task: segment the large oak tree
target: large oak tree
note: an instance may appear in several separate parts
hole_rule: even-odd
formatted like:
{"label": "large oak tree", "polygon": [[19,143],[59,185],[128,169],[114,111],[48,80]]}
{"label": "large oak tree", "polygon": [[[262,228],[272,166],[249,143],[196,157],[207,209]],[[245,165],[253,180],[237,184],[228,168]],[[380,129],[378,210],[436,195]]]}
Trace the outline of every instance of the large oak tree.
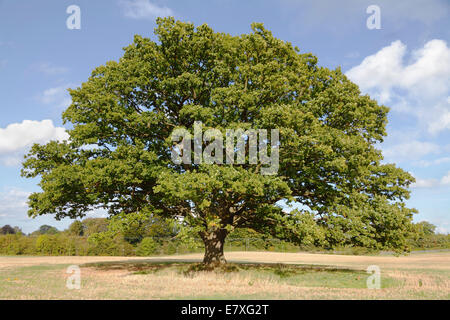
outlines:
{"label": "large oak tree", "polygon": [[[381,249],[405,250],[414,210],[405,207],[404,200],[409,197],[408,186],[415,180],[411,175],[392,164],[382,164],[382,154],[376,147],[386,134],[388,108],[365,95],[339,69],[333,70],[319,66],[316,57],[276,38],[260,24],[253,24],[251,33],[238,36],[215,32],[207,25],[197,26],[166,18],[157,20],[156,41],[137,35],[117,63],[113,60],[93,70],[91,77],[78,88],[70,90],[72,103],[63,114],[64,122],[73,126],[69,131],[70,140],[33,146],[24,163],[22,173],[26,177],[40,176],[41,191],[29,196],[30,216],[54,214],[57,219],[65,217],[77,218],[96,207],[106,208],[111,215],[140,212],[168,216],[178,216],[203,239],[205,246],[204,264],[224,263],[223,247],[226,236],[235,228],[249,228],[298,243],[309,243],[329,247],[336,245],[355,245]],[[274,175],[261,174],[261,165],[243,164],[175,164],[170,157],[174,146],[170,138],[174,128],[185,128],[191,131],[195,121],[201,121],[205,129],[215,128],[225,133],[225,129],[280,129],[279,171]],[[279,204],[281,200],[302,205],[288,213]]]}

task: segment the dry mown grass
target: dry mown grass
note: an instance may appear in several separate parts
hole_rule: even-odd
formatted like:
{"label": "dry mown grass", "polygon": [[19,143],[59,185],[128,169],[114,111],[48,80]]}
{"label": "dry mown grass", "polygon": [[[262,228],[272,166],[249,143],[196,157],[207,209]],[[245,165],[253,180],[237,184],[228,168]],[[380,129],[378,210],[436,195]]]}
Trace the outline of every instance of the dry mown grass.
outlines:
{"label": "dry mown grass", "polygon": [[[330,266],[363,270],[369,265],[378,265],[381,269],[381,279],[394,279],[397,283],[390,287],[374,290],[363,288],[348,287],[336,288],[333,283],[312,284],[302,281],[295,283],[271,274],[252,270],[224,273],[197,272],[187,274],[180,271],[185,267],[181,263],[156,267],[150,263],[173,261],[192,260],[200,259],[202,255],[191,255],[149,258],[97,257],[0,257],[0,299],[174,299],[181,298],[194,299],[198,298],[261,299],[450,299],[450,253],[416,254],[401,257],[385,256],[349,256],[297,253],[283,253],[233,252],[227,254],[228,261],[261,263],[265,262]],[[66,273],[66,266],[72,264],[96,263],[97,262],[109,262],[98,266],[86,266],[81,268],[82,284],[80,290],[69,290],[65,287]],[[314,281],[318,272],[309,275]],[[136,270],[144,270],[143,274],[136,274]]]}

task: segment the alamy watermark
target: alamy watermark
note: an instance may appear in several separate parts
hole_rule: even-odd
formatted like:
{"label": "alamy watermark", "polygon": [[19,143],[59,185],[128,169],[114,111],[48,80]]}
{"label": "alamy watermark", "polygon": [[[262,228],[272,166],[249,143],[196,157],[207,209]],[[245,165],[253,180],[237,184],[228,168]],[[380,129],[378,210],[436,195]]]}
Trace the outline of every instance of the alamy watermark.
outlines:
{"label": "alamy watermark", "polygon": [[367,28],[371,30],[376,29],[381,29],[381,10],[379,6],[377,5],[371,5],[367,7],[366,12],[368,14],[372,14],[367,18],[366,23]]}
{"label": "alamy watermark", "polygon": [[371,274],[367,279],[366,284],[368,289],[380,289],[381,287],[381,274],[380,267],[376,265],[371,265],[366,268],[367,273]]}
{"label": "alamy watermark", "polygon": [[[177,128],[172,132],[171,139],[175,144],[172,150],[171,156],[172,160],[175,164],[225,164],[245,164],[248,158],[248,164],[261,166],[261,174],[266,175],[273,175],[277,173],[279,166],[279,129],[270,129],[270,153],[268,147],[269,138],[267,129],[226,129],[225,138],[224,140],[222,130],[216,129],[208,129],[203,132],[203,124],[199,121],[195,121],[193,129],[193,136],[187,129],[181,128]],[[203,150],[203,143],[208,143]]]}
{"label": "alamy watermark", "polygon": [[67,278],[66,283],[66,287],[70,290],[75,290],[73,289],[79,290],[81,287],[81,271],[78,265],[71,265],[66,269],[66,273],[71,275]]}
{"label": "alamy watermark", "polygon": [[79,6],[75,5],[71,5],[67,7],[66,12],[66,13],[71,15],[66,19],[66,27],[70,30],[77,29],[77,30],[81,29],[81,10]]}

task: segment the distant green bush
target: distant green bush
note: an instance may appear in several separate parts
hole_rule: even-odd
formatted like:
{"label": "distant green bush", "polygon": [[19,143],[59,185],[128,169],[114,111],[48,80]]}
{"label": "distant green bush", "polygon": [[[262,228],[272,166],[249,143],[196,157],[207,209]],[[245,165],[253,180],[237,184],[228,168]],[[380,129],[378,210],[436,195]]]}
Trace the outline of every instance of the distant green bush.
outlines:
{"label": "distant green bush", "polygon": [[417,238],[419,239],[410,240],[410,245],[413,250],[439,249],[450,249],[450,234],[445,235],[443,234],[430,234]]}
{"label": "distant green bush", "polygon": [[19,234],[9,234],[0,236],[0,253],[7,255],[34,255],[35,253],[34,242],[31,238],[23,236]]}
{"label": "distant green bush", "polygon": [[153,238],[149,237],[145,237],[137,246],[136,251],[136,255],[141,256],[149,256],[157,253],[160,248],[160,246]]}
{"label": "distant green bush", "polygon": [[89,248],[88,255],[124,256],[135,255],[134,248],[132,245],[125,241],[124,241],[122,237],[117,235],[113,236],[107,232],[102,232],[96,233],[88,237]]}

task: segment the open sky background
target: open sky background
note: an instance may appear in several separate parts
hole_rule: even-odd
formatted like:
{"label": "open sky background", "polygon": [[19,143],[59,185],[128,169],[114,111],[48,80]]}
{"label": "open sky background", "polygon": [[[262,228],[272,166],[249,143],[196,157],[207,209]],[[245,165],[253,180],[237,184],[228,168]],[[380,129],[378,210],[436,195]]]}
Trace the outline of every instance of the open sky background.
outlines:
{"label": "open sky background", "polygon": [[[392,109],[389,115],[388,136],[380,146],[387,162],[394,162],[414,175],[417,180],[407,204],[418,209],[415,221],[427,220],[436,225],[439,232],[450,233],[450,0],[344,0],[283,0],[279,1],[245,0],[180,1],[170,0],[112,0],[108,1],[64,0],[0,0],[0,226],[7,224],[20,227],[28,234],[43,224],[50,224],[64,230],[72,220],[56,221],[51,215],[32,219],[27,216],[27,196],[32,192],[39,191],[38,180],[20,178],[21,159],[33,143],[44,143],[52,139],[64,139],[66,134],[61,121],[61,114],[71,101],[66,89],[76,87],[88,79],[92,69],[110,60],[117,60],[122,54],[122,48],[131,43],[135,33],[154,39],[155,17],[171,15],[180,20],[192,22],[197,25],[207,23],[216,31],[237,35],[250,32],[251,22],[262,22],[276,37],[290,42],[304,52],[311,52],[319,58],[319,64],[331,68],[339,67],[366,93]],[[69,30],[65,22],[69,16],[66,10],[72,4],[81,8],[81,30]],[[366,12],[368,5],[378,5],[381,10],[381,29],[368,29],[366,23],[371,14]],[[94,216],[103,215],[98,211]]]}

